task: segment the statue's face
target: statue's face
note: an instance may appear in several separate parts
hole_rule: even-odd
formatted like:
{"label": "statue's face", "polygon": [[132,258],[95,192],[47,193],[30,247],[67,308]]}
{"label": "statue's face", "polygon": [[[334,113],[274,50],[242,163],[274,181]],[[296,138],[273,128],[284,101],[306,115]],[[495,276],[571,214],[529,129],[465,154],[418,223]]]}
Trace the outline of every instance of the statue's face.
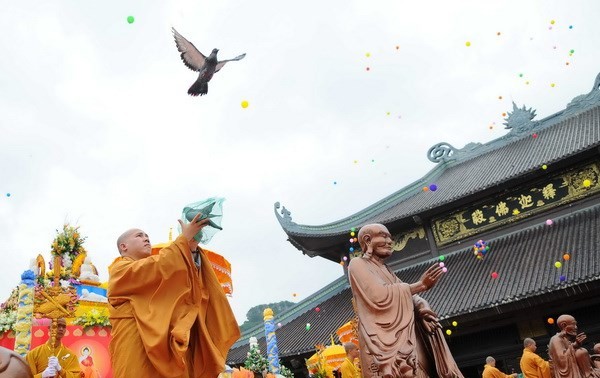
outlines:
{"label": "statue's face", "polygon": [[370,233],[370,238],[372,253],[374,255],[381,258],[385,258],[389,257],[392,253],[392,241],[391,234],[385,226],[381,225],[377,225],[373,227]]}
{"label": "statue's face", "polygon": [[564,332],[572,336],[576,336],[578,331],[577,324],[576,320],[574,318],[570,318],[565,321]]}

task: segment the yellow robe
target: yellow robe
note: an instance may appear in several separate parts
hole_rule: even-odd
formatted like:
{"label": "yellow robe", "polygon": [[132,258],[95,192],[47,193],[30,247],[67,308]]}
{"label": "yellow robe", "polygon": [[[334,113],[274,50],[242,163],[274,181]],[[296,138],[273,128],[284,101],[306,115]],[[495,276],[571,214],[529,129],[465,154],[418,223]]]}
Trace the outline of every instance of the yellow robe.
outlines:
{"label": "yellow robe", "polygon": [[510,378],[514,377],[512,375],[508,375],[503,373],[496,368],[490,365],[486,364],[485,366],[484,364],[484,370],[482,376],[484,378]]}
{"label": "yellow robe", "polygon": [[345,358],[344,362],[341,365],[339,369],[342,378],[361,378],[359,372],[358,374],[358,370],[354,364],[349,358]]}
{"label": "yellow robe", "polygon": [[143,378],[215,378],[224,370],[227,352],[240,335],[240,331],[227,299],[206,256],[202,252],[200,270],[194,264],[187,240],[182,235],[158,254],[136,261],[129,258],[118,258],[109,268],[108,292],[110,316],[112,326],[110,352],[114,378],[138,377]]}
{"label": "yellow robe", "polygon": [[525,378],[550,378],[550,373],[549,362],[544,360],[536,354],[525,347],[520,363],[521,370]]}
{"label": "yellow robe", "polygon": [[75,353],[61,344],[58,348],[52,348],[48,342],[31,350],[26,356],[26,360],[28,363],[35,378],[41,378],[43,372],[48,366],[48,357],[55,356],[57,357],[62,368],[60,372],[57,372],[57,377],[66,378],[80,378],[80,366],[77,357]]}

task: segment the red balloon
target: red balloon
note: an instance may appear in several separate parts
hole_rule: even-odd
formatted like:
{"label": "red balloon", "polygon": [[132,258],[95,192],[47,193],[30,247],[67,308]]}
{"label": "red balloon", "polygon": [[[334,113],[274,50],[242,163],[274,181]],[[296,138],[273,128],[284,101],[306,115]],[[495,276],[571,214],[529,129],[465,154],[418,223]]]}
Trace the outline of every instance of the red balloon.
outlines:
{"label": "red balloon", "polygon": [[316,312],[319,312],[320,310],[319,306],[318,308],[317,306],[315,309]]}
{"label": "red balloon", "polygon": [[498,278],[498,273],[496,272],[492,272],[491,275],[492,278],[494,279]]}

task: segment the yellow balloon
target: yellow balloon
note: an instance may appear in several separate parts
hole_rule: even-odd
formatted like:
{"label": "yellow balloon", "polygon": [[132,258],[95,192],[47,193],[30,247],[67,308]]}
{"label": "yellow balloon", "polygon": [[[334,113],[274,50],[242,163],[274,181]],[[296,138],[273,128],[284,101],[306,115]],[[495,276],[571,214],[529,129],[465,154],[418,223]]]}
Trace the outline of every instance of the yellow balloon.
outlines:
{"label": "yellow balloon", "polygon": [[457,321],[453,321],[452,324],[455,328],[458,324]]}
{"label": "yellow balloon", "polygon": [[241,107],[243,108],[247,108],[249,105],[248,101],[245,100],[241,102]]}
{"label": "yellow balloon", "polygon": [[453,332],[449,329],[447,329],[446,332],[447,335],[451,335],[452,333]]}
{"label": "yellow balloon", "polygon": [[464,44],[468,47],[471,46],[471,42],[468,41]]}

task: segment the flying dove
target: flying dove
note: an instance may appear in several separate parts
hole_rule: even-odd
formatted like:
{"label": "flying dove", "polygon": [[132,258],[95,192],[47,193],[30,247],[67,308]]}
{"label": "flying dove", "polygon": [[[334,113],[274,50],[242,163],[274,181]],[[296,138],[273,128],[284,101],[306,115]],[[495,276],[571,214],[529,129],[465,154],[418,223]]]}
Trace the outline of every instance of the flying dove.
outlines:
{"label": "flying dove", "polygon": [[197,79],[188,90],[188,94],[192,96],[201,96],[207,94],[208,88],[208,83],[212,78],[215,73],[219,71],[227,62],[240,60],[244,58],[246,54],[242,54],[232,59],[218,61],[217,58],[218,49],[214,48],[209,56],[205,57],[196,47],[173,28],[172,29],[178,51],[181,53],[181,58],[184,64],[193,71],[200,72]]}

